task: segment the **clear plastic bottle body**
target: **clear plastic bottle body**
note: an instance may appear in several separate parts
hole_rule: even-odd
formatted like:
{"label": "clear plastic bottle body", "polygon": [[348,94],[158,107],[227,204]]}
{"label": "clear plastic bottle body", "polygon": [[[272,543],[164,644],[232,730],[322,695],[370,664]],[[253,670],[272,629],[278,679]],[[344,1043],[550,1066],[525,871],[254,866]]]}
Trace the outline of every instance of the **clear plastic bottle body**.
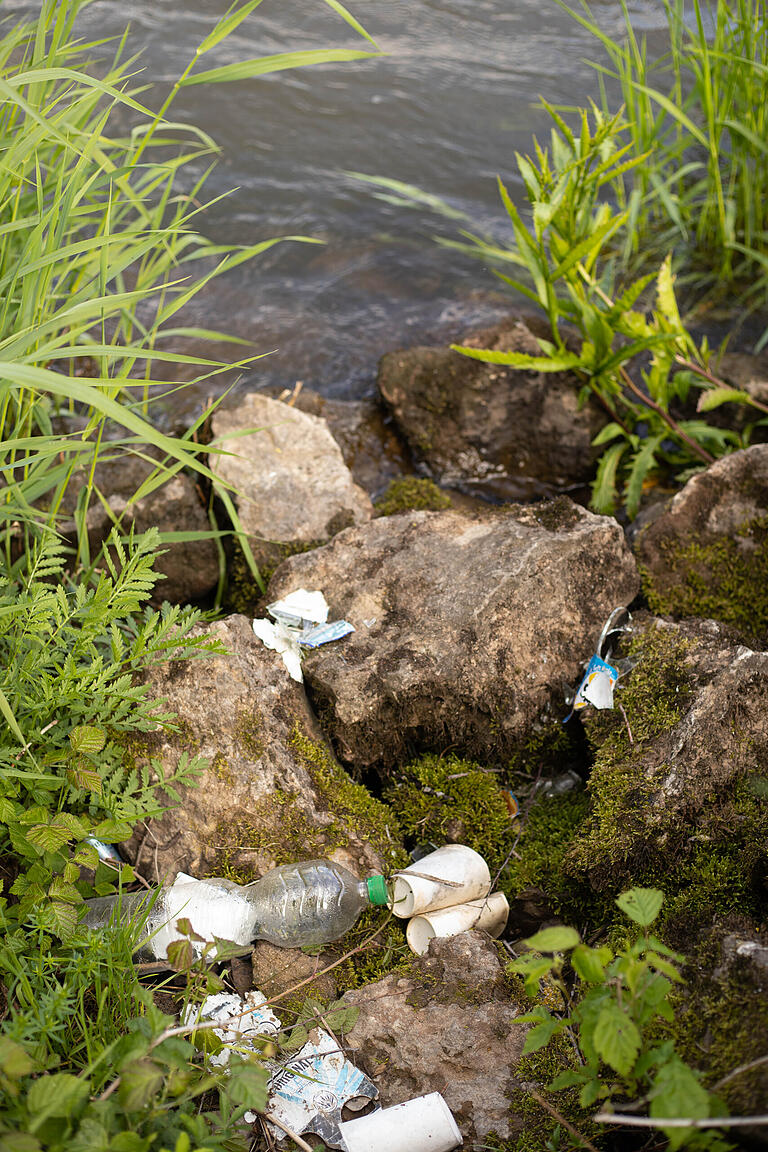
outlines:
{"label": "clear plastic bottle body", "polygon": [[172,887],[161,889],[155,900],[152,892],[138,892],[87,900],[83,924],[94,931],[104,928],[119,906],[119,919],[124,922],[140,916],[154,900],[141,935],[138,953],[143,958],[166,959],[168,943],[179,938],[174,926],[178,917],[188,918],[197,934],[212,942],[214,935],[243,946],[260,939],[287,948],[322,945],[339,938],[351,928],[370,901],[368,887],[344,867],[328,860],[315,859],[276,867],[259,880],[245,886],[224,879],[196,880],[180,875]]}
{"label": "clear plastic bottle body", "polygon": [[254,883],[246,886],[245,892],[255,912],[254,937],[284,947],[318,946],[336,940],[350,929],[369,902],[367,886],[344,867],[331,861],[315,859],[294,864],[279,866]]}

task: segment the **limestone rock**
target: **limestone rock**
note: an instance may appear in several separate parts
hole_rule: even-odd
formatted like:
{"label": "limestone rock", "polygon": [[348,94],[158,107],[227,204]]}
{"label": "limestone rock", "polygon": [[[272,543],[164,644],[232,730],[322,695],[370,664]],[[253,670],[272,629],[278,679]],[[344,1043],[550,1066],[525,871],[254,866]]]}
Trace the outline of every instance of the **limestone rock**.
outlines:
{"label": "limestone rock", "polygon": [[728,630],[713,621],[672,623],[651,618],[638,628],[634,651],[635,666],[616,698],[624,703],[625,717],[615,712],[585,714],[585,725],[596,754],[588,788],[592,810],[570,854],[597,890],[616,892],[621,884],[650,883],[656,876],[673,902],[673,916],[683,925],[711,918],[716,902],[760,915],[768,905],[768,814],[762,794],[768,745],[768,652],[756,652],[734,642]]}
{"label": "limestone rock", "polygon": [[636,549],[651,606],[657,612],[680,617],[691,616],[712,617],[734,625],[751,644],[768,645],[768,603],[765,596],[768,577],[768,445],[757,445],[724,457],[691,479],[636,537]]}
{"label": "limestone rock", "polygon": [[412,512],[381,519],[341,533],[325,547],[287,560],[275,573],[268,592],[273,599],[301,587],[323,589],[334,617],[352,622],[357,632],[306,655],[303,668],[317,708],[341,758],[359,767],[376,763],[389,768],[413,751],[455,747],[484,762],[508,756],[547,708],[559,719],[564,711],[563,684],[576,684],[608,614],[616,605],[630,603],[640,586],[635,565],[616,520],[591,514],[562,496],[550,504],[505,507],[474,518],[453,512]]}
{"label": "limestone rock", "polygon": [[[378,386],[416,459],[423,463],[438,483],[496,499],[526,499],[590,481],[597,455],[590,442],[609,418],[592,400],[580,408],[578,398],[581,382],[571,373],[540,373],[480,362],[443,347],[421,347],[389,353],[381,359]],[[518,315],[496,326],[463,336],[458,342],[477,348],[542,355],[534,334],[542,322]]]}
{"label": "limestone rock", "polygon": [[176,661],[152,670],[148,679],[153,696],[166,699],[169,710],[177,715],[179,732],[154,734],[138,752],[158,758],[165,767],[175,767],[182,752],[207,758],[209,762],[196,788],[182,789],[181,803],[139,831],[127,852],[142,873],[153,881],[165,880],[181,870],[198,877],[226,874],[245,881],[256,878],[277,864],[315,857],[331,857],[361,875],[382,870],[382,850],[389,845],[386,824],[388,810],[347,777],[320,740],[302,686],[289,678],[280,658],[260,644],[245,617],[233,616],[212,625],[209,632],[223,643],[227,652],[191,661]]}
{"label": "limestone rock", "polygon": [[360,1008],[356,1023],[346,1037],[352,1060],[378,1083],[384,1107],[435,1091],[441,1092],[453,1113],[466,1141],[480,1141],[491,1132],[506,1140],[523,1126],[510,1108],[510,1095],[519,1086],[516,1075],[527,1028],[515,1019],[526,1010],[509,997],[495,946],[484,933],[473,932],[430,943],[429,953],[415,961],[411,975],[389,975],[381,981],[347,993],[343,1002]]}
{"label": "limestone rock", "polygon": [[[268,999],[288,992],[299,984],[304,986],[296,993],[300,998],[319,997],[326,1001],[336,999],[336,984],[332,972],[316,976],[331,960],[323,955],[310,955],[300,950],[281,948],[264,941],[257,941],[253,947],[252,960],[253,986],[258,988]],[[280,1015],[280,1009],[277,1005],[276,1010]]]}
{"label": "limestone rock", "polygon": [[212,419],[214,445],[227,455],[210,454],[209,464],[217,476],[233,486],[240,519],[259,563],[272,566],[288,552],[328,539],[341,529],[368,521],[374,512],[367,494],[355,483],[325,420],[254,392],[239,399],[237,408],[217,410]]}

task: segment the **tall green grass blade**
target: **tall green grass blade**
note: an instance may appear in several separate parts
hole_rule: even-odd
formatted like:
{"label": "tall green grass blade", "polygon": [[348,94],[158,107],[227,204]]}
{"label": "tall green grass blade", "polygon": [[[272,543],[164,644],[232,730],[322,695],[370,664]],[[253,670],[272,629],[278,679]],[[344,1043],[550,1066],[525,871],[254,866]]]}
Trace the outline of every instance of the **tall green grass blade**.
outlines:
{"label": "tall green grass blade", "polygon": [[366,51],[349,49],[317,49],[275,54],[268,57],[255,58],[223,66],[187,76],[180,82],[179,87],[188,87],[201,84],[237,82],[280,71],[326,63],[347,62],[374,58],[381,54]]}

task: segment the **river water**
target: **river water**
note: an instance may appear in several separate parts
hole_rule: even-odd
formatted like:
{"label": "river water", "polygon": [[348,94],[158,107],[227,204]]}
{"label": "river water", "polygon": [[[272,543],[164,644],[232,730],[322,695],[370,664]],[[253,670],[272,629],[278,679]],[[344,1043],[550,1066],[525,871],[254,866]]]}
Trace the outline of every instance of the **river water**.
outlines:
{"label": "river water", "polygon": [[[189,319],[252,340],[259,351],[270,352],[242,383],[250,389],[268,383],[292,386],[297,379],[329,396],[356,397],[373,392],[378,356],[393,348],[455,335],[468,325],[492,320],[509,309],[509,298],[483,264],[434,244],[434,234],[453,237],[458,226],[424,211],[386,203],[346,174],[350,169],[417,184],[468,215],[475,230],[506,234],[495,182],[498,173],[520,199],[513,153],[530,149],[532,132],[546,132],[547,117],[535,104],[540,95],[557,104],[580,104],[597,91],[596,77],[584,57],[600,58],[599,47],[553,0],[347,0],[347,4],[386,54],[379,59],[301,69],[245,82],[183,89],[173,110],[174,119],[191,121],[212,135],[222,148],[221,162],[206,187],[210,196],[236,189],[203,217],[203,229],[216,240],[248,244],[281,234],[307,234],[325,241],[322,246],[285,244],[212,286]],[[97,0],[83,11],[80,27],[87,38],[119,32],[130,21],[130,48],[141,49],[146,78],[158,83],[155,95],[143,98],[158,104],[166,83],[178,76],[227,0],[132,0],[129,4]],[[304,48],[367,46],[322,0],[264,0],[235,34],[202,62],[206,68],[249,57]],[[630,0],[636,26],[652,35],[662,26],[661,0]],[[619,37],[622,24],[618,0],[594,0],[593,9],[606,33]],[[5,0],[5,14],[31,7]]]}

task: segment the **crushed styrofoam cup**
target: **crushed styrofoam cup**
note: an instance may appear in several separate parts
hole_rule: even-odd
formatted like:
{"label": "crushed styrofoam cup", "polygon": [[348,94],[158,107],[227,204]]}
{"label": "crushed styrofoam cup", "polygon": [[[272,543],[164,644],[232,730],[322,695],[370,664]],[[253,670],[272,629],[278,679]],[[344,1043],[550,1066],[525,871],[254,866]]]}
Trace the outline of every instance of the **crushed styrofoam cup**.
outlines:
{"label": "crushed styrofoam cup", "polygon": [[463,845],[449,844],[425,856],[394,875],[391,909],[396,916],[405,918],[487,896],[491,887],[490,869],[484,859],[472,849]]}
{"label": "crushed styrofoam cup", "polygon": [[462,1144],[462,1137],[451,1111],[440,1093],[435,1092],[341,1123],[340,1128],[347,1152],[450,1152]]}
{"label": "crushed styrofoam cup", "polygon": [[270,1009],[262,993],[256,990],[247,993],[244,999],[234,993],[223,992],[208,996],[199,1007],[189,1005],[181,1021],[185,1025],[197,1024],[202,1021],[220,1021],[221,1026],[211,1029],[224,1046],[218,1053],[208,1053],[206,1058],[209,1064],[215,1067],[227,1067],[232,1051],[245,1056],[254,1050],[256,1040],[263,1037],[274,1038],[281,1030],[281,1021]]}
{"label": "crushed styrofoam cup", "polygon": [[450,937],[470,930],[482,930],[495,938],[501,935],[506,925],[509,913],[509,906],[504,893],[499,891],[484,898],[414,916],[409,922],[406,932],[406,938],[411,950],[420,956],[426,952],[432,939]]}

